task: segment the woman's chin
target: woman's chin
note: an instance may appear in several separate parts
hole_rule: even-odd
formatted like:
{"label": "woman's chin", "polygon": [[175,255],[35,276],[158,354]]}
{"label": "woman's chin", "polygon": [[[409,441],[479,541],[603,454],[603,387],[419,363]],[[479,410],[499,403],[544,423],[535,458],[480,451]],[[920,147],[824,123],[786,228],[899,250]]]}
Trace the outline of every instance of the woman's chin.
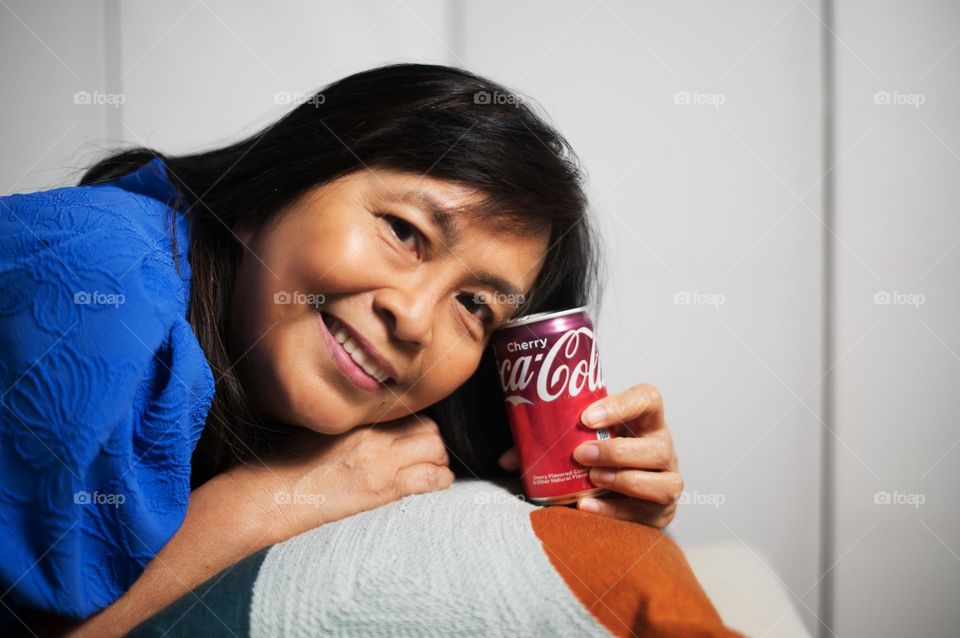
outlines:
{"label": "woman's chin", "polygon": [[354,427],[345,427],[341,428],[333,427],[326,423],[322,424],[312,424],[308,423],[306,424],[300,423],[299,426],[314,433],[329,436],[335,436],[346,433]]}
{"label": "woman's chin", "polygon": [[[298,417],[296,422],[303,427],[321,434],[334,435],[341,434],[351,430],[359,424],[360,417],[354,414],[354,409],[347,405],[341,405],[335,401],[326,401],[323,406],[307,406],[303,409],[295,410]],[[331,397],[331,393],[327,392],[317,396]]]}

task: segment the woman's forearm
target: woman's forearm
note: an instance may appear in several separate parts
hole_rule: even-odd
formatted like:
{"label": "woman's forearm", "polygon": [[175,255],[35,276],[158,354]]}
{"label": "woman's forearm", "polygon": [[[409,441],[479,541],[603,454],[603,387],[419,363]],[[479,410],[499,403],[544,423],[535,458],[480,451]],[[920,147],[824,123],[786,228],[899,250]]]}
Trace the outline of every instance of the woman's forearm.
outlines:
{"label": "woman's forearm", "polygon": [[133,586],[110,606],[82,622],[66,624],[62,618],[43,627],[40,635],[109,637],[123,635],[144,620],[162,610],[216,574],[261,549],[314,528],[389,503],[407,495],[446,489],[454,480],[438,425],[426,416],[414,415],[397,420],[359,427],[334,437],[305,430],[294,432],[283,449],[266,458],[264,464],[237,465],[192,491],[185,519],[177,532],[149,563]]}
{"label": "woman's forearm", "polygon": [[264,510],[264,491],[271,488],[266,485],[254,485],[244,482],[235,474],[225,473],[214,478],[192,492],[185,519],[178,531],[148,564],[140,577],[126,593],[107,608],[69,629],[64,635],[103,638],[110,636],[122,636],[142,621],[163,609],[220,571],[262,548],[279,540],[280,521]]}

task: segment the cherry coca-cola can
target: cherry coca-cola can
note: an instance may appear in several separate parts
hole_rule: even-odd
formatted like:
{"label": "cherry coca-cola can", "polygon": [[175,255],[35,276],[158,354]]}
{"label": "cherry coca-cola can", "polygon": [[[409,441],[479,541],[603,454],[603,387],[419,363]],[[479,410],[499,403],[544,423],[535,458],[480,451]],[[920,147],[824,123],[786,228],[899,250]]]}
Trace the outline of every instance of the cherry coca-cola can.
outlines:
{"label": "cherry coca-cola can", "polygon": [[596,400],[607,396],[601,373],[593,325],[583,306],[566,310],[528,315],[506,323],[493,334],[493,347],[512,435],[520,457],[523,486],[527,497],[534,503],[556,505],[571,503],[585,496],[603,493],[605,489],[596,487],[589,481],[589,468],[574,460],[572,453],[584,441],[609,439],[615,435],[608,429],[590,429],[581,422],[582,411]]}

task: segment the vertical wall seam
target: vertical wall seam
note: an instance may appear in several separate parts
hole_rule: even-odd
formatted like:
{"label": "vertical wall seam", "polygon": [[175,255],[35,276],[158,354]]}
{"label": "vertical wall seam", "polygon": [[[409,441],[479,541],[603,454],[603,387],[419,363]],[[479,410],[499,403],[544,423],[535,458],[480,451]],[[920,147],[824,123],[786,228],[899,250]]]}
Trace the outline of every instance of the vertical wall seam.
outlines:
{"label": "vertical wall seam", "polygon": [[449,62],[450,65],[460,67],[465,66],[463,61],[466,57],[466,8],[464,0],[447,0],[447,27],[449,47],[453,54]]}
{"label": "vertical wall seam", "polygon": [[[103,0],[103,53],[105,93],[110,94],[122,94],[121,59],[120,5],[119,0]],[[103,109],[106,113],[106,120],[105,127],[106,137],[112,142],[119,142],[123,140],[121,117],[122,103],[116,108]]]}
{"label": "vertical wall seam", "polygon": [[[823,260],[822,273],[822,363],[825,373],[821,389],[821,406],[823,421],[835,431],[835,378],[830,368],[835,349],[835,276],[835,241],[831,232],[836,218],[833,168],[835,159],[835,117],[836,113],[834,35],[834,0],[821,0],[822,17],[821,22],[822,160],[822,213],[824,222],[821,235]],[[821,621],[818,625],[818,635],[823,638],[834,631],[834,575],[832,569],[835,551],[835,447],[832,436],[826,428],[821,428],[820,451],[821,470],[820,503],[820,543],[819,572],[822,576],[818,593],[818,608]]]}

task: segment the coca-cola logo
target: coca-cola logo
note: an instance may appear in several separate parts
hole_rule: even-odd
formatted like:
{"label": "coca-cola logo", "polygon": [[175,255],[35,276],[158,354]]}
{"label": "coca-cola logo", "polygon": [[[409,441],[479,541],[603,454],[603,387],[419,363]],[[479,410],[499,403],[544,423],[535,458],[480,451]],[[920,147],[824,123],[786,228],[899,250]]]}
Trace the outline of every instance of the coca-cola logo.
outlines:
{"label": "coca-cola logo", "polygon": [[[523,395],[531,383],[535,383],[536,393],[542,402],[551,402],[563,395],[575,397],[587,388],[592,392],[604,387],[593,330],[586,326],[565,332],[545,353],[523,355],[516,357],[505,357],[499,363],[500,382],[509,404],[533,403]],[[585,358],[582,353],[587,347],[589,341],[589,354]]]}

